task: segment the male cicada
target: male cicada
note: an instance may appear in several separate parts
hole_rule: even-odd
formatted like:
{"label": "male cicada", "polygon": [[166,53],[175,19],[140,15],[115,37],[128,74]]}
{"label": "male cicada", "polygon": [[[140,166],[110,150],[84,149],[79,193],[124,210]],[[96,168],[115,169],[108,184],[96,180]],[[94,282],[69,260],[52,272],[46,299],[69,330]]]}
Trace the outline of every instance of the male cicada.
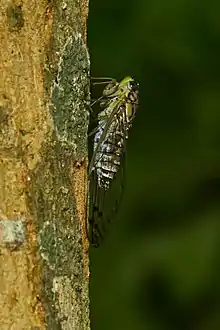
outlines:
{"label": "male cicada", "polygon": [[87,229],[89,241],[94,246],[98,246],[106,233],[106,224],[111,220],[115,213],[119,204],[122,191],[122,187],[120,183],[123,177],[123,168],[125,149],[125,143],[128,136],[128,132],[132,125],[132,122],[135,117],[138,104],[139,104],[139,85],[130,77],[126,77],[120,83],[112,79],[104,89],[102,95],[98,100],[101,110],[98,114],[98,124],[94,132],[93,147],[93,152],[89,168],[89,217]]}

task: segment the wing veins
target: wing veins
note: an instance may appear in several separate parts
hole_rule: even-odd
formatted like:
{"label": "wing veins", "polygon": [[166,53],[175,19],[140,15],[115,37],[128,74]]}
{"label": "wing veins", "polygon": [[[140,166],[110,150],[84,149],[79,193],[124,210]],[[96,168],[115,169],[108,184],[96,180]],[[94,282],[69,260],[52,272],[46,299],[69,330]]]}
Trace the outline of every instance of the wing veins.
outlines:
{"label": "wing veins", "polygon": [[109,119],[105,126],[103,131],[100,137],[95,150],[92,157],[89,168],[89,175],[90,175],[92,171],[93,165],[94,160],[99,149],[106,136],[108,130],[112,123],[114,117],[118,110],[120,106],[121,102],[120,101],[122,100],[116,100],[115,103],[115,109],[113,109],[111,114],[110,115]]}

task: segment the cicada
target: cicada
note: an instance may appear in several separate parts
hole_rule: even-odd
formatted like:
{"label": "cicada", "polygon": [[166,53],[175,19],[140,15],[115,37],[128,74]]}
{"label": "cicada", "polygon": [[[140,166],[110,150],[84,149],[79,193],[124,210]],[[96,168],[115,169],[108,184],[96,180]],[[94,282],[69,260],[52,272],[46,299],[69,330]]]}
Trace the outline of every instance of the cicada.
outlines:
{"label": "cicada", "polygon": [[88,238],[91,244],[96,247],[99,245],[106,233],[106,226],[112,219],[117,210],[122,192],[122,187],[120,183],[123,181],[125,146],[129,131],[136,113],[139,102],[139,85],[135,80],[128,76],[120,82],[113,80],[104,88],[102,96],[98,100],[101,109],[97,116],[98,123],[94,133],[93,144],[93,152],[89,168],[89,215],[87,227]]}

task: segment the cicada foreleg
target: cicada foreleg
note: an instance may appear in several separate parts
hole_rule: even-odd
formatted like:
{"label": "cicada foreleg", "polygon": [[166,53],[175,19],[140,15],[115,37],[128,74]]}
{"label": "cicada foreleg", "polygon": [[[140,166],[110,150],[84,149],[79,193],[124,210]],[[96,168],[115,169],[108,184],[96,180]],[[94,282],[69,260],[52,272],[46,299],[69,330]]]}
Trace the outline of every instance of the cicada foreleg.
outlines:
{"label": "cicada foreleg", "polygon": [[118,83],[115,79],[108,77],[99,77],[95,78],[91,78],[94,80],[101,80],[99,81],[91,83],[94,85],[107,84],[103,91],[103,96],[105,97],[109,97],[113,96],[117,89],[119,84]]}
{"label": "cicada foreleg", "polygon": [[98,84],[107,84],[112,82],[116,82],[116,79],[109,77],[91,77],[91,80],[96,81],[94,80],[99,80],[96,82],[92,82],[93,85]]}

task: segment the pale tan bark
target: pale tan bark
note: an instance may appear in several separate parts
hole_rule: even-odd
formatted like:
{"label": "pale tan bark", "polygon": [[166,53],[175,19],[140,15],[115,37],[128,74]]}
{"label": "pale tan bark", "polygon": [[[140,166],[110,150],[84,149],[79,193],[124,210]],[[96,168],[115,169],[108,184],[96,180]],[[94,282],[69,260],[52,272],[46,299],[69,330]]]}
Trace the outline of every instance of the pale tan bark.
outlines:
{"label": "pale tan bark", "polygon": [[85,231],[85,219],[87,176],[87,140],[89,85],[89,58],[86,46],[86,23],[88,11],[88,0],[81,1],[75,0],[58,1],[34,0],[0,0],[0,42],[1,46],[0,65],[1,70],[0,83],[0,329],[89,329],[88,266],[88,247]]}

